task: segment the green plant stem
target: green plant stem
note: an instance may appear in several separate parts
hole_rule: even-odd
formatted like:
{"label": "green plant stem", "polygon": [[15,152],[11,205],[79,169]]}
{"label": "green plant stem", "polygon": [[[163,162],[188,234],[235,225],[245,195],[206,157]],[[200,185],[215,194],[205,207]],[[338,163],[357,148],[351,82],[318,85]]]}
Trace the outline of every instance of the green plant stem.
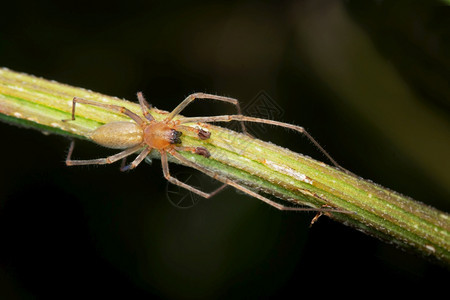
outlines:
{"label": "green plant stem", "polygon": [[[438,260],[450,266],[450,215],[358,177],[349,175],[323,163],[281,147],[220,127],[207,124],[202,124],[211,134],[211,139],[200,140],[190,132],[185,132],[182,138],[183,146],[204,146],[211,152],[211,157],[207,158],[187,152],[180,152],[185,158],[222,176],[258,191],[274,195],[279,198],[298,204],[319,208],[325,205],[353,213],[326,213],[329,217],[386,241]],[[68,123],[60,120],[71,118],[72,100],[74,96],[105,103],[123,106],[141,115],[139,104],[16,72],[6,69],[0,69],[0,118],[9,123],[34,128],[42,131],[85,139],[89,139],[88,134],[99,126],[108,122],[130,120],[124,115],[100,108],[87,105],[77,105],[76,120]],[[168,112],[154,108],[150,111],[156,119],[162,120]],[[158,158],[158,154],[154,151],[149,156]]]}

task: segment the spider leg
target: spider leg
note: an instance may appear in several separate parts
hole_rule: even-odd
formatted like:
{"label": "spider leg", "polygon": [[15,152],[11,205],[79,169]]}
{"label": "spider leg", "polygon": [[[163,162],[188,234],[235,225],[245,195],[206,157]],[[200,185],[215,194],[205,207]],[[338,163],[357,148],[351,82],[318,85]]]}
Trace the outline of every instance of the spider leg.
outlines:
{"label": "spider leg", "polygon": [[147,120],[151,121],[155,120],[154,118],[149,111],[152,107],[145,99],[142,92],[138,92],[137,95],[143,114]]}
{"label": "spider leg", "polygon": [[[294,207],[287,206],[280,204],[265,197],[251,190],[246,187],[213,172],[188,160],[173,150],[168,150],[169,153],[176,158],[186,165],[196,169],[214,178],[215,179],[233,187],[274,207],[279,210],[286,211],[310,211],[325,212],[329,212],[352,213],[350,212],[336,209],[316,208]],[[186,188],[195,192],[196,189],[189,186]],[[197,190],[201,196],[203,192]],[[167,162],[167,158],[165,158],[166,164]],[[179,186],[186,187],[181,185]]]}
{"label": "spider leg", "polygon": [[206,148],[202,147],[191,147],[179,146],[173,148],[177,151],[188,151],[192,153],[200,155],[205,157],[208,158],[212,155],[210,153]]}
{"label": "spider leg", "polygon": [[122,171],[127,171],[133,169],[139,165],[147,156],[151,151],[151,149],[150,147],[146,147],[141,152],[129,165],[122,165],[120,169]]}
{"label": "spider leg", "polygon": [[[170,113],[166,119],[168,121],[172,120],[175,116],[176,116],[192,102],[197,99],[208,99],[226,102],[230,103],[235,105],[237,110],[237,114],[240,115],[242,114],[240,105],[238,100],[236,99],[212,94],[202,93],[195,93],[188,96]],[[243,133],[247,134],[249,135],[246,129],[244,122],[240,122]]]}
{"label": "spider leg", "polygon": [[119,112],[120,113],[124,114],[133,120],[138,124],[141,125],[143,124],[143,120],[138,115],[126,108],[122,106],[114,105],[110,104],[106,104],[99,102],[76,97],[74,97],[72,101],[72,115],[71,119],[66,119],[62,120],[63,122],[76,120],[75,119],[75,113],[76,103],[78,103],[90,105],[100,107]]}
{"label": "spider leg", "polygon": [[138,145],[131,148],[129,148],[123,151],[105,158],[96,159],[82,160],[72,160],[71,158],[74,148],[74,141],[72,141],[65,161],[67,166],[82,165],[109,164],[115,162],[132,154],[142,148],[142,145]]}
{"label": "spider leg", "polygon": [[178,180],[170,175],[169,167],[167,157],[167,155],[165,151],[160,151],[161,155],[161,160],[163,171],[164,177],[171,183],[177,185],[186,189],[203,197],[208,199],[215,195],[221,191],[226,187],[227,187],[227,183],[218,188],[212,192],[208,193],[202,191],[192,186]]}
{"label": "spider leg", "polygon": [[183,125],[178,125],[178,127],[176,128],[188,131],[194,132],[197,136],[198,137],[203,140],[211,138],[210,137],[211,133],[202,129],[192,127]]}
{"label": "spider leg", "polygon": [[197,117],[185,117],[179,120],[179,124],[187,123],[208,122],[227,122],[234,121],[251,122],[267,124],[288,128],[296,131],[302,134],[310,140],[315,146],[319,150],[338,168],[346,173],[350,175],[355,175],[339,165],[317,141],[302,127],[287,123],[271,120],[241,115],[219,115],[221,116]]}

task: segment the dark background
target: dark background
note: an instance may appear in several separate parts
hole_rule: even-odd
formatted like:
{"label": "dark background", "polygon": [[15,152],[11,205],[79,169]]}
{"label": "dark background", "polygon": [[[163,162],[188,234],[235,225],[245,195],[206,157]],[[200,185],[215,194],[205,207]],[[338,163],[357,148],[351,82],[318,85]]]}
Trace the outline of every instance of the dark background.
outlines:
{"label": "dark background", "polygon": [[[135,101],[135,92],[143,91],[151,104],[169,111],[190,93],[200,91],[235,97],[245,106],[262,90],[284,110],[279,120],[304,126],[340,164],[357,174],[445,211],[450,211],[449,151],[450,75],[450,8],[439,1],[311,1],[230,1],[224,2],[184,1],[110,1],[106,3],[45,1],[18,1],[2,7],[0,23],[0,66]],[[284,213],[230,189],[209,200],[202,200],[190,210],[175,209],[166,198],[167,186],[158,160],[151,166],[144,164],[131,173],[120,173],[117,166],[66,168],[64,161],[69,141],[61,136],[46,136],[36,131],[0,124],[2,169],[0,175],[0,298],[99,296],[186,298],[288,296],[355,294],[359,289],[368,294],[414,294],[420,291],[446,292],[449,279],[448,270],[423,258],[405,252],[324,217],[310,229],[309,223],[314,213]],[[324,160],[305,138],[281,129],[270,129],[262,138]],[[190,116],[233,113],[233,107],[215,103],[197,103],[183,113]],[[78,142],[75,155],[79,158],[103,157],[110,152],[87,142]],[[171,166],[172,173],[191,172],[195,178],[209,182],[193,171]]]}

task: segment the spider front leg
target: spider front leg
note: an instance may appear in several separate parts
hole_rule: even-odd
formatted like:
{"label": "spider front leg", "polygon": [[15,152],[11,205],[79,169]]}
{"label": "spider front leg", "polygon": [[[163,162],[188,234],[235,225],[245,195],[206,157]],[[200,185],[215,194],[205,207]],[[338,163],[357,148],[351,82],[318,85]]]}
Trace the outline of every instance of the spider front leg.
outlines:
{"label": "spider front leg", "polygon": [[196,136],[203,140],[209,139],[211,135],[211,133],[201,128],[196,128],[188,126],[180,125],[178,125],[177,128],[180,129],[188,131],[190,131],[196,134]]}
{"label": "spider front leg", "polygon": [[185,117],[179,120],[179,124],[203,122],[203,123],[214,122],[228,122],[232,121],[251,122],[278,126],[294,130],[302,134],[311,141],[318,150],[322,152],[323,155],[329,159],[332,164],[333,164],[342,171],[350,175],[355,176],[353,173],[344,168],[335,161],[331,156],[303,127],[277,121],[272,120],[253,117],[241,115],[221,115],[219,116],[195,117]]}
{"label": "spider front leg", "polygon": [[186,151],[203,156],[203,157],[208,158],[212,155],[210,153],[206,148],[202,147],[192,147],[179,146],[173,148],[177,151]]}
{"label": "spider front leg", "polygon": [[[171,120],[176,116],[192,102],[197,99],[207,99],[220,101],[230,103],[236,106],[238,116],[242,114],[241,108],[238,100],[233,98],[204,93],[194,93],[185,98],[168,116],[165,121],[169,121]],[[240,122],[243,133],[244,133],[250,136],[247,131],[244,122]]]}

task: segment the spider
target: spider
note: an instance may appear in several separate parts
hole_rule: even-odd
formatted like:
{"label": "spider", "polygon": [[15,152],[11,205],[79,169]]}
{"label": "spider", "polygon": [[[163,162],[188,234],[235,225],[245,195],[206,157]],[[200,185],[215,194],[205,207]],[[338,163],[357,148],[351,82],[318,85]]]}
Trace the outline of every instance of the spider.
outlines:
{"label": "spider", "polygon": [[[157,121],[150,112],[151,105],[147,103],[142,93],[138,91],[137,96],[142,112],[142,117],[124,107],[74,97],[72,101],[72,118],[63,121],[75,121],[75,109],[77,103],[100,107],[126,115],[135,122],[122,121],[106,123],[89,134],[91,140],[104,147],[124,150],[116,154],[104,158],[84,160],[72,160],[71,156],[74,149],[74,142],[72,141],[65,161],[67,166],[84,165],[110,164],[125,158],[135,153],[139,152],[136,158],[128,165],[122,165],[121,170],[124,171],[134,169],[147,157],[153,149],[160,152],[162,168],[164,177],[171,183],[186,189],[205,198],[210,198],[227,186],[231,186],[280,210],[299,211],[313,211],[324,212],[328,211],[339,212],[346,212],[331,208],[311,208],[286,206],[269,199],[250,189],[229,179],[190,161],[178,153],[178,151],[188,151],[209,158],[211,153],[204,147],[190,147],[182,146],[180,137],[183,130],[195,132],[199,139],[210,139],[210,133],[204,130],[182,125],[188,123],[198,123],[240,121],[243,133],[247,133],[244,122],[253,122],[274,125],[292,129],[305,135],[334,165],[343,170],[306,130],[301,127],[276,121],[242,115],[238,100],[232,98],[203,93],[195,93],[188,96],[162,121]],[[170,175],[167,153],[183,164],[198,170],[223,183],[221,187],[209,193],[205,192],[178,180]],[[231,103],[237,107],[237,115],[224,115],[205,117],[183,117],[173,120],[184,108],[197,99],[208,99]]]}

